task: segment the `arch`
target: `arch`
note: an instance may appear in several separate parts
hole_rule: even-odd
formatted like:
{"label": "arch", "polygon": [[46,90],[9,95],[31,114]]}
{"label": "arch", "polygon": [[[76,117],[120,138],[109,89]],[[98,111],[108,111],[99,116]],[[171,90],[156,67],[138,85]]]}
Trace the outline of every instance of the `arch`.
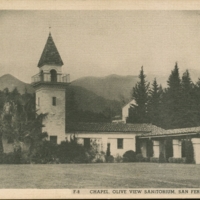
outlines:
{"label": "arch", "polygon": [[44,81],[44,73],[42,69],[40,72],[40,81]]}
{"label": "arch", "polygon": [[50,72],[51,76],[51,82],[57,82],[57,74],[56,70],[52,69]]}

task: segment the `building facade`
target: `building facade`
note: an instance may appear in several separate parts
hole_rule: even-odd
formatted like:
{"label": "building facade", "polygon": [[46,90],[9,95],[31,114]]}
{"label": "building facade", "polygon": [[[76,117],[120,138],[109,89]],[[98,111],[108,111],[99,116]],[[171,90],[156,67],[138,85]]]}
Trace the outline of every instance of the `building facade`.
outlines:
{"label": "building facade", "polygon": [[36,108],[38,113],[47,114],[47,118],[44,121],[44,126],[43,131],[48,133],[49,139],[55,143],[59,143],[65,139],[65,98],[66,100],[65,91],[69,83],[69,74],[63,74],[62,71],[63,62],[58,51],[50,32],[48,38],[40,59],[38,65],[39,73],[32,77],[32,84],[35,89],[36,97]]}
{"label": "building facade", "polygon": [[[69,75],[62,73],[63,62],[50,33],[38,64],[39,73],[32,77],[32,84],[35,89],[36,97],[36,107],[39,113],[48,113],[47,117],[44,121],[44,126],[43,131],[48,133],[50,141],[58,143],[67,139],[70,140],[72,134],[77,137],[79,143],[89,148],[93,142],[97,143],[100,151],[106,152],[109,147],[112,156],[122,156],[127,151],[132,150],[141,153],[143,157],[149,157],[158,158],[162,152],[164,157],[168,159],[169,157],[178,158],[184,157],[183,152],[183,148],[184,140],[189,138],[192,141],[194,150],[194,158],[196,163],[200,165],[200,127],[181,129],[165,130],[151,124],[129,124],[125,123],[128,116],[130,106],[136,102],[132,101],[122,108],[122,113],[123,119],[118,123],[67,123],[65,118],[66,114],[65,103],[66,105],[66,89],[69,84]],[[167,144],[171,147],[171,152],[167,148]]]}

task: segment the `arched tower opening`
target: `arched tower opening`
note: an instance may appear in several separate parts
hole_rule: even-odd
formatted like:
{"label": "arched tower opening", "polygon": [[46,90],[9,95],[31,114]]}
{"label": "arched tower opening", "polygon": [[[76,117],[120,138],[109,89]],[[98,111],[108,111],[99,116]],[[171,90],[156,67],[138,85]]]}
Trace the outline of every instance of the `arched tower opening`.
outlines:
{"label": "arched tower opening", "polygon": [[56,70],[52,69],[50,72],[51,76],[51,82],[57,82],[57,74]]}

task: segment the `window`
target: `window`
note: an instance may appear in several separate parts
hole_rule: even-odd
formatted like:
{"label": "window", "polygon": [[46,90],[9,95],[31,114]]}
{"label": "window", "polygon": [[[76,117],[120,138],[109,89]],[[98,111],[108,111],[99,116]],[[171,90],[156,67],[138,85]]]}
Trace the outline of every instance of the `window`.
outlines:
{"label": "window", "polygon": [[90,138],[84,138],[84,147],[86,148],[90,148]]}
{"label": "window", "polygon": [[56,97],[52,97],[52,105],[55,106],[56,106]]}
{"label": "window", "polygon": [[38,97],[38,106],[40,106],[40,97]]}
{"label": "window", "polygon": [[57,136],[50,136],[50,142],[55,143],[53,144],[57,144]]}
{"label": "window", "polygon": [[117,148],[119,149],[123,149],[123,139],[117,139]]}

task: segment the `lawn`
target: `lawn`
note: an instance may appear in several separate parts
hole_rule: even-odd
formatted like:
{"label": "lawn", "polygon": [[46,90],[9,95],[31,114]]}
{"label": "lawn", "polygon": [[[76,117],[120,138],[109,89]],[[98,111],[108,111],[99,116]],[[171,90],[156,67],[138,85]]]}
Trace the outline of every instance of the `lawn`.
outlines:
{"label": "lawn", "polygon": [[172,164],[142,163],[103,163],[99,164],[75,164],[41,165],[0,165],[0,188],[38,188],[47,189],[53,188],[58,189],[69,188],[90,188],[88,189],[97,188],[191,188],[200,188],[200,165]]}

